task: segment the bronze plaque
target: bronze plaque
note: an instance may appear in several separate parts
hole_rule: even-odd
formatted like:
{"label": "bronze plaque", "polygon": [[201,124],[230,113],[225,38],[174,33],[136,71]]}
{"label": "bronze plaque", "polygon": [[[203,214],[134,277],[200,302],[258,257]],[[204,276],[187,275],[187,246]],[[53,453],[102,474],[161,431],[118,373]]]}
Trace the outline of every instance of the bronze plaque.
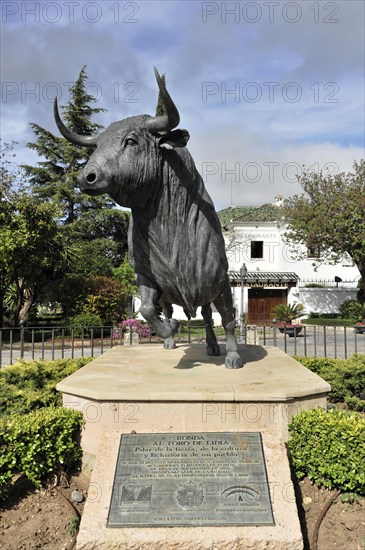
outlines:
{"label": "bronze plaque", "polygon": [[220,526],[229,525],[274,525],[265,464],[260,433],[215,433],[141,434],[122,435],[121,439],[109,513],[107,527],[199,526],[204,525]]}

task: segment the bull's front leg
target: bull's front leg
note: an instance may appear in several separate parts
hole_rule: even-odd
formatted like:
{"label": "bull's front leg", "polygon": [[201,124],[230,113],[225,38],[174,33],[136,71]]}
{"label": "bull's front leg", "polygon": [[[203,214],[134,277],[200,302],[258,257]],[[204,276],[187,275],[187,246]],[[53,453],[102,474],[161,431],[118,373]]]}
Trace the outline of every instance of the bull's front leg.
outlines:
{"label": "bull's front leg", "polygon": [[139,276],[138,280],[139,290],[140,290],[141,304],[140,311],[143,316],[151,325],[154,331],[159,336],[165,339],[170,338],[172,334],[172,329],[170,323],[167,321],[162,321],[158,315],[157,308],[161,295],[161,291],[154,287],[150,281],[144,277]]}
{"label": "bull's front leg", "polygon": [[161,306],[166,320],[168,321],[171,328],[171,336],[164,340],[164,349],[176,349],[176,344],[173,336],[177,333],[179,326],[179,321],[172,318],[173,313],[173,309],[172,304],[168,303],[161,299]]}

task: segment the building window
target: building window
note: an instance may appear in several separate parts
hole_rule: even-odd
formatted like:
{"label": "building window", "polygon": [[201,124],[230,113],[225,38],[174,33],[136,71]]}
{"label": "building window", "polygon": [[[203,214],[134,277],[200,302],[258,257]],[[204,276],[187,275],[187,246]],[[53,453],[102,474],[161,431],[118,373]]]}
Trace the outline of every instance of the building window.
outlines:
{"label": "building window", "polygon": [[251,241],[251,259],[262,259],[263,257],[263,241]]}
{"label": "building window", "polygon": [[313,245],[308,245],[307,250],[307,258],[320,258],[320,245],[316,244],[311,244]]}

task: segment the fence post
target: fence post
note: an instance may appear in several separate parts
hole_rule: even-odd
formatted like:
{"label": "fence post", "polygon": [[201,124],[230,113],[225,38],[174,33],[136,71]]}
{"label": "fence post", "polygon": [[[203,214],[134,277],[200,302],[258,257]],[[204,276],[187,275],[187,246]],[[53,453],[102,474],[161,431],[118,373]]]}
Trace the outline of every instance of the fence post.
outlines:
{"label": "fence post", "polygon": [[20,324],[20,358],[23,359],[24,357],[24,322],[22,319],[19,324]]}
{"label": "fence post", "polygon": [[71,358],[74,359],[74,328],[72,328],[71,331]]}
{"label": "fence post", "polygon": [[307,327],[305,325],[304,328],[304,355],[307,356],[307,329],[306,331]]}
{"label": "fence post", "polygon": [[35,332],[33,328],[32,330],[31,340],[32,354],[32,360],[34,360],[35,356]]}
{"label": "fence post", "polygon": [[52,360],[56,359],[55,358],[55,329],[52,329]]}
{"label": "fence post", "polygon": [[91,326],[91,353],[91,357],[94,357],[94,330]]}
{"label": "fence post", "polygon": [[326,326],[323,326],[324,342],[324,357],[327,357],[327,347],[326,330]]}
{"label": "fence post", "polygon": [[314,355],[316,358],[317,354],[317,328],[315,324],[314,326]]}
{"label": "fence post", "polygon": [[64,328],[62,328],[61,331],[61,356],[63,360],[64,357]]}
{"label": "fence post", "polygon": [[9,364],[12,365],[13,359],[13,329],[10,329],[9,341],[10,347],[10,353]]}

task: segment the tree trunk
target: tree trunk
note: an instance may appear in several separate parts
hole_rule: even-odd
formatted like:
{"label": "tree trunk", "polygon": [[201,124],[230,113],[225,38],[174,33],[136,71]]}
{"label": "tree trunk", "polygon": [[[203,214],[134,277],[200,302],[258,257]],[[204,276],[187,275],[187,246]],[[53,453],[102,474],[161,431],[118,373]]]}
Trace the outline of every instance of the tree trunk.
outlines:
{"label": "tree trunk", "polygon": [[31,308],[34,302],[35,298],[35,294],[36,294],[34,286],[30,288],[23,288],[17,285],[18,289],[18,303],[14,312],[14,326],[18,326],[21,321],[26,321],[28,317]]}
{"label": "tree trunk", "polygon": [[19,316],[18,318],[19,322],[22,321],[26,321],[28,318],[30,310],[35,300],[35,292],[34,288],[32,289],[26,289],[23,294],[23,300],[21,308],[19,312]]}
{"label": "tree trunk", "polygon": [[2,328],[4,323],[4,292],[1,288],[0,290],[0,328]]}
{"label": "tree trunk", "polygon": [[356,265],[360,272],[360,278],[358,284],[357,300],[360,302],[365,303],[365,261],[359,260],[358,261],[354,261],[355,265]]}

